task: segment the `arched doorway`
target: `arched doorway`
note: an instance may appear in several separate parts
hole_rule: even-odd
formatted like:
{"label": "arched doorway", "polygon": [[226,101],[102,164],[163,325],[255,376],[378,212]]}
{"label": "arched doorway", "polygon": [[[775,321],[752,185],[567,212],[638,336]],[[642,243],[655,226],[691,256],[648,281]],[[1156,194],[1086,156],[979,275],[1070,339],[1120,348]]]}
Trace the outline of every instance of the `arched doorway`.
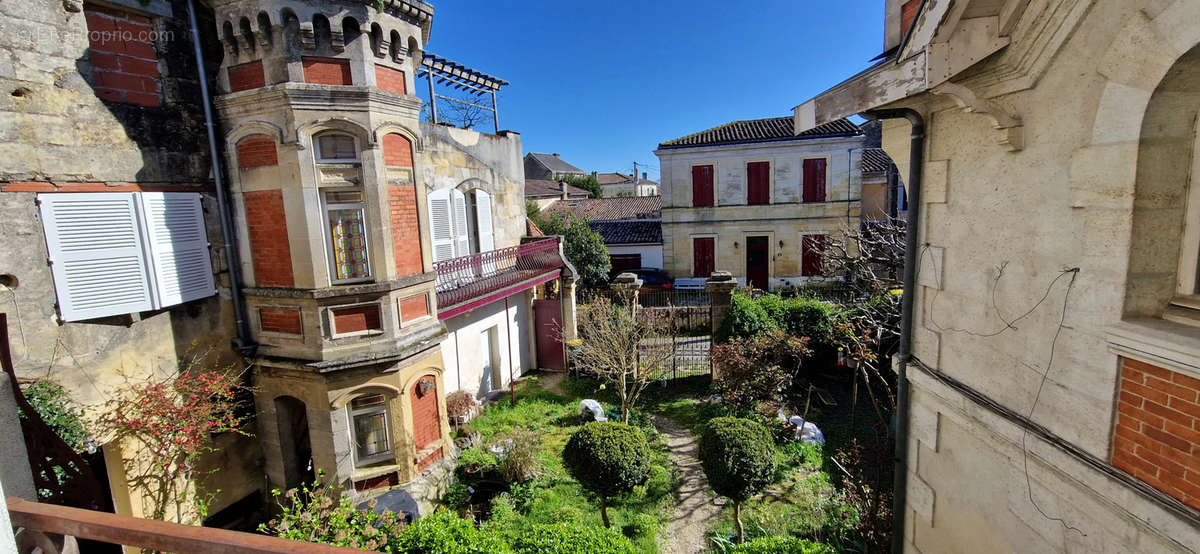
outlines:
{"label": "arched doorway", "polygon": [[281,396],[274,399],[284,477],[284,487],[289,489],[315,480],[315,475],[305,402],[290,396]]}
{"label": "arched doorway", "polygon": [[441,449],[428,453],[422,452],[441,437],[441,419],[439,405],[439,394],[436,375],[426,374],[419,379],[410,387],[409,394],[412,410],[414,446],[419,457],[418,464],[418,470],[423,470],[435,461],[441,458]]}

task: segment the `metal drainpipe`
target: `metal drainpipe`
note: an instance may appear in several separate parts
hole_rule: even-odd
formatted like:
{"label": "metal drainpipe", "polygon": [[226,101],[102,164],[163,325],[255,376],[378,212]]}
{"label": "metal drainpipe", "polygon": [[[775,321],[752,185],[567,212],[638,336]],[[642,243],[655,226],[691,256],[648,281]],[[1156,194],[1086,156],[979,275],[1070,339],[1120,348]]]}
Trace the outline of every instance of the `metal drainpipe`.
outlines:
{"label": "metal drainpipe", "polygon": [[908,388],[907,369],[911,354],[913,309],[915,296],[918,238],[918,227],[920,211],[920,197],[925,129],[923,118],[917,111],[907,108],[871,110],[862,115],[874,119],[906,119],[911,123],[908,188],[909,192],[908,199],[909,207],[906,225],[906,245],[903,275],[903,291],[897,384],[896,429],[895,438],[892,541],[891,549],[894,554],[901,554],[904,550],[904,535],[906,504],[908,440]]}
{"label": "metal drainpipe", "polygon": [[213,174],[227,265],[230,281],[231,298],[234,312],[237,337],[234,341],[234,349],[245,356],[252,356],[258,345],[251,340],[244,313],[244,306],[240,286],[241,279],[236,252],[235,235],[226,195],[215,131],[204,61],[194,4],[194,0],[188,0],[188,13],[204,113]]}

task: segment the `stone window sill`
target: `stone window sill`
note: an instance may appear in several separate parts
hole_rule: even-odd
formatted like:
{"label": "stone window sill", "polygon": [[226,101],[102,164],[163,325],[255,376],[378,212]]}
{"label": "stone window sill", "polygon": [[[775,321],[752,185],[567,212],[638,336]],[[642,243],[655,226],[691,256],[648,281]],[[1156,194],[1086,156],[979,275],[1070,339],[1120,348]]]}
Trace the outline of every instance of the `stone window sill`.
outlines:
{"label": "stone window sill", "polygon": [[1200,330],[1191,325],[1158,318],[1139,318],[1122,321],[1105,329],[1110,350],[1119,355],[1131,357],[1200,379]]}
{"label": "stone window sill", "polygon": [[394,463],[386,463],[382,465],[373,465],[356,468],[351,475],[351,480],[355,482],[362,481],[389,474],[396,473],[401,469],[399,464]]}

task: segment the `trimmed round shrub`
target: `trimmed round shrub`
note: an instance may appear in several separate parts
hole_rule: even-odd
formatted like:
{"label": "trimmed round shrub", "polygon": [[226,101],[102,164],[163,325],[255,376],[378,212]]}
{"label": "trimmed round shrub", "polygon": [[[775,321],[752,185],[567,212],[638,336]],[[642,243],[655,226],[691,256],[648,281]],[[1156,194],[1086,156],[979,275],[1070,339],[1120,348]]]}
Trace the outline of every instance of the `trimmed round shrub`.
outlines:
{"label": "trimmed round shrub", "polygon": [[772,319],[766,310],[754,299],[739,293],[734,293],[731,298],[730,311],[719,328],[715,338],[717,342],[725,342],[732,338],[747,337],[752,337],[778,327],[776,321]]}
{"label": "trimmed round shrub", "polygon": [[647,440],[640,430],[626,424],[611,422],[592,422],[585,425],[568,440],[563,452],[564,467],[586,489],[600,496],[602,518],[607,528],[609,524],[607,513],[607,498],[628,493],[635,487],[646,482],[649,476],[651,450]]}
{"label": "trimmed round shrub", "polygon": [[513,540],[513,548],[516,554],[635,554],[636,550],[629,539],[612,529],[571,523],[533,525]]}
{"label": "trimmed round shrub", "polygon": [[765,488],[771,481],[775,465],[774,442],[768,430],[754,421],[732,417],[721,417],[710,420],[702,430],[698,446],[698,452],[701,464],[714,491],[739,503],[745,501]]}
{"label": "trimmed round shrub", "polygon": [[764,537],[737,546],[727,551],[736,554],[835,554],[835,550],[830,546],[805,539],[790,537]]}
{"label": "trimmed round shrub", "polygon": [[508,554],[512,552],[511,548],[499,537],[476,528],[472,523],[447,510],[441,509],[417,521],[395,536],[389,545],[397,552],[411,554]]}
{"label": "trimmed round shrub", "polygon": [[627,493],[635,487],[644,483],[649,475],[651,450],[645,436],[637,429],[626,424],[613,422],[592,422],[585,425],[568,440],[563,453],[564,464],[569,473],[587,489],[602,496],[612,496]]}

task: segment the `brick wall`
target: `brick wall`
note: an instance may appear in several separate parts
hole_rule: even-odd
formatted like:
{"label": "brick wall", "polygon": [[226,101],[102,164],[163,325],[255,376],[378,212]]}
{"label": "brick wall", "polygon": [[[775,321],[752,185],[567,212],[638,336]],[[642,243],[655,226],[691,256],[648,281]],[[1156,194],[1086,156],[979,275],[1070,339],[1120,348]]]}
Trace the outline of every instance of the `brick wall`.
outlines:
{"label": "brick wall", "polygon": [[1112,464],[1131,474],[1196,509],[1200,509],[1200,379],[1127,358],[1121,358],[1120,379],[1118,390],[1117,421],[1113,442]]}
{"label": "brick wall", "polygon": [[231,92],[236,92],[258,88],[265,86],[265,79],[264,68],[261,60],[228,67],[228,74]]}
{"label": "brick wall", "polygon": [[301,315],[299,309],[289,308],[272,308],[264,307],[259,309],[260,327],[263,331],[298,335],[302,334]]}
{"label": "brick wall", "polygon": [[255,273],[255,285],[260,286],[271,286],[290,287],[294,286],[294,281],[287,227],[282,194],[280,190],[247,192],[244,197],[252,261]]}
{"label": "brick wall", "polygon": [[250,168],[268,166],[274,166],[278,164],[277,151],[274,139],[266,135],[260,134],[255,134],[244,137],[236,145],[239,168]]}
{"label": "brick wall", "polygon": [[333,58],[315,57],[302,57],[305,81],[309,83],[333,85],[351,85],[352,81],[350,64],[349,60]]}
{"label": "brick wall", "polygon": [[375,68],[377,88],[383,90],[400,94],[407,94],[406,85],[406,77],[404,72],[399,70],[376,64]]}
{"label": "brick wall", "polygon": [[423,294],[400,300],[400,309],[402,321],[406,323],[429,315],[427,296]]}
{"label": "brick wall", "polygon": [[[412,404],[415,450],[420,451],[436,440],[440,438],[441,424],[438,404],[439,392],[436,388],[427,392],[424,396],[419,396],[417,392],[420,385],[419,379],[411,388],[409,394]],[[434,378],[431,374],[428,378]]]}
{"label": "brick wall", "polygon": [[88,3],[84,7],[88,30],[90,64],[92,68],[92,83],[96,95],[103,100],[155,107],[161,105],[161,79],[154,42],[155,32],[148,18],[119,10]]}
{"label": "brick wall", "polygon": [[415,186],[389,186],[389,207],[396,272],[398,277],[422,273],[422,256]]}
{"label": "brick wall", "polygon": [[418,463],[418,471],[423,471],[432,465],[443,457],[443,450],[440,448],[429,454]]}
{"label": "brick wall", "polygon": [[380,308],[378,304],[374,304],[331,309],[334,326],[334,331],[338,334],[361,332],[371,330],[378,330],[382,328],[381,321]]}
{"label": "brick wall", "polygon": [[411,141],[402,135],[395,133],[390,133],[383,137],[383,146],[385,165],[390,166],[409,167],[413,167],[413,161]]}

